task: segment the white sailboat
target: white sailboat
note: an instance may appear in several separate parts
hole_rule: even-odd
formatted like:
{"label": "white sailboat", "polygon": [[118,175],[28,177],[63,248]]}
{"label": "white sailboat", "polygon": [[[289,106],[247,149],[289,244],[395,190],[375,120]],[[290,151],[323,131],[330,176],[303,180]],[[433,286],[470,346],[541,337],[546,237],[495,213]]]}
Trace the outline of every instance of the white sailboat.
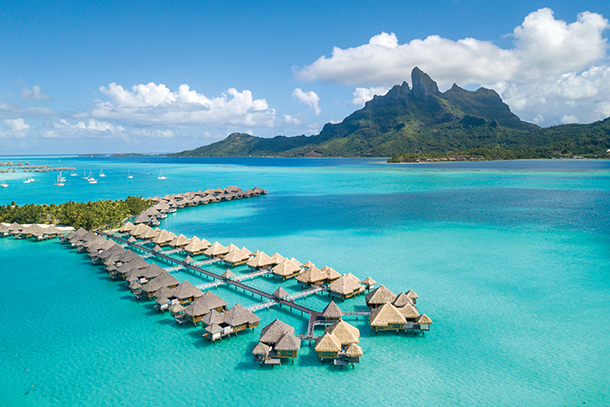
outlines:
{"label": "white sailboat", "polygon": [[3,188],[8,188],[8,183],[7,185],[6,181],[3,181],[0,183],[0,187]]}
{"label": "white sailboat", "polygon": [[161,169],[159,174],[158,179],[163,180],[167,179],[166,178],[166,177],[162,175],[162,169]]}
{"label": "white sailboat", "polygon": [[75,172],[72,172],[70,175],[70,176],[74,177],[72,176],[76,176],[79,175]]}
{"label": "white sailboat", "polygon": [[[60,186],[64,186],[64,182],[60,179],[62,178],[61,175],[58,175],[56,183],[53,185]],[[65,179],[64,180],[65,182]]]}
{"label": "white sailboat", "polygon": [[129,179],[133,179],[133,175],[130,174],[130,170],[128,170],[128,174],[127,178]]}
{"label": "white sailboat", "polygon": [[90,173],[88,177],[87,178],[88,182],[91,184],[96,184],[97,182],[97,180],[91,176],[91,170]]}
{"label": "white sailboat", "polygon": [[100,172],[99,176],[100,178],[105,177],[107,176],[103,173],[103,169],[101,169]]}
{"label": "white sailboat", "polygon": [[91,175],[87,176],[86,174],[86,171],[84,171],[84,176],[82,178],[86,180],[88,180],[90,176]]}
{"label": "white sailboat", "polygon": [[62,176],[62,171],[60,171],[60,173],[58,177],[58,181],[63,182],[67,181],[66,180],[66,178]]}

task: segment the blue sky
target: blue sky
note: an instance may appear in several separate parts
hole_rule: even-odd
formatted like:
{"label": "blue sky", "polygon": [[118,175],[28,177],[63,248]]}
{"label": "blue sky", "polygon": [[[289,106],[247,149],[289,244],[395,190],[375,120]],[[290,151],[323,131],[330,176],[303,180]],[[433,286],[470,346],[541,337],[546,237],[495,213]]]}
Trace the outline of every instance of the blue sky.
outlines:
{"label": "blue sky", "polygon": [[409,80],[410,71],[416,65],[430,74],[444,91],[454,83],[471,90],[483,86],[494,88],[522,119],[544,126],[574,122],[586,123],[610,116],[610,65],[607,42],[610,8],[607,1],[574,2],[392,1],[279,2],[135,1],[130,2],[4,1],[0,13],[0,155],[57,153],[170,152],[193,148],[222,139],[235,130],[261,136],[316,134],[326,122],[338,122],[376,94],[383,94],[394,84]]}

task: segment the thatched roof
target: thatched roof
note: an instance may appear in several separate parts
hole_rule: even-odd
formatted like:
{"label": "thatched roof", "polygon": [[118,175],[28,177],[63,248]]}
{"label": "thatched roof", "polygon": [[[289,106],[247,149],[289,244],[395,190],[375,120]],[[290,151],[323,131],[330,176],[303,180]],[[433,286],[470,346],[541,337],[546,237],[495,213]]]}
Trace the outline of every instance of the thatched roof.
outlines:
{"label": "thatched roof", "polygon": [[185,280],[176,287],[173,296],[178,299],[181,300],[187,299],[193,297],[197,298],[203,296],[203,292],[197,288],[189,282]]}
{"label": "thatched roof", "polygon": [[289,261],[299,267],[299,268],[303,266],[303,264],[295,258],[293,256]]}
{"label": "thatched roof", "polygon": [[331,301],[324,309],[322,313],[322,316],[327,319],[337,319],[342,317],[343,316],[343,312],[334,301]]}
{"label": "thatched roof", "polygon": [[155,298],[155,302],[159,305],[161,305],[166,304],[170,302],[170,299],[164,296],[160,296]]}
{"label": "thatched roof", "polygon": [[153,251],[157,252],[161,252],[163,250],[162,247],[157,244],[153,247]]}
{"label": "thatched roof", "polygon": [[350,272],[349,272],[345,274],[345,276],[350,278],[354,280],[355,282],[360,283],[361,283],[361,280]]}
{"label": "thatched roof", "polygon": [[204,325],[220,324],[222,323],[224,319],[224,314],[220,313],[214,309],[212,309],[212,310],[205,314],[201,320]]}
{"label": "thatched roof", "polygon": [[417,319],[420,315],[418,311],[414,305],[412,304],[406,303],[403,307],[399,307],[397,308],[402,315],[407,319]]}
{"label": "thatched roof", "polygon": [[44,236],[42,235],[46,234],[46,230],[36,224],[34,224],[27,228],[27,233],[37,237]]}
{"label": "thatched roof", "polygon": [[278,253],[276,252],[271,256],[271,260],[272,260],[274,264],[278,264],[285,260],[285,258]]}
{"label": "thatched roof", "polygon": [[337,293],[341,295],[347,295],[356,292],[360,290],[362,286],[354,281],[354,280],[346,276],[342,276],[330,284],[329,283],[328,289],[333,292]]}
{"label": "thatched roof", "polygon": [[222,278],[227,279],[231,279],[235,277],[235,275],[231,270],[227,269],[221,276]]}
{"label": "thatched roof", "polygon": [[247,265],[254,268],[258,268],[267,267],[274,263],[273,262],[269,256],[262,252],[257,251],[256,253],[255,251],[255,256],[249,260],[248,259]]}
{"label": "thatched roof", "polygon": [[381,305],[386,303],[390,303],[394,301],[397,296],[383,285],[380,285],[379,287],[367,294],[365,298],[368,305]]}
{"label": "thatched roof", "polygon": [[166,230],[161,230],[161,232],[154,238],[153,238],[152,242],[158,244],[164,244],[172,241],[174,238],[171,233]]}
{"label": "thatched roof", "polygon": [[315,267],[312,267],[307,269],[303,272],[299,274],[296,278],[299,282],[312,284],[311,283],[322,281],[325,280],[326,276],[325,274]]}
{"label": "thatched roof", "polygon": [[128,286],[130,290],[134,290],[142,288],[142,285],[137,281],[132,281]]}
{"label": "thatched roof", "polygon": [[255,355],[268,355],[270,350],[271,350],[271,347],[263,343],[259,342],[254,348],[251,352]]}
{"label": "thatched roof", "polygon": [[376,284],[377,282],[373,279],[371,277],[367,277],[366,279],[362,281],[362,285],[363,284],[366,286],[372,286]]}
{"label": "thatched roof", "polygon": [[223,323],[234,327],[242,325],[248,323],[252,324],[260,321],[260,318],[253,313],[242,306],[241,304],[237,303],[237,304],[225,312],[223,313],[224,317]]}
{"label": "thatched roof", "polygon": [[330,333],[325,333],[322,337],[318,338],[315,342],[315,346],[314,348],[316,352],[341,352],[341,343],[334,334]]}
{"label": "thatched roof", "polygon": [[137,216],[136,216],[134,220],[134,224],[147,224],[151,222],[151,217],[144,213],[142,213]]}
{"label": "thatched roof", "polygon": [[144,224],[140,224],[138,225],[129,231],[130,235],[136,237],[148,230],[148,227]]}
{"label": "thatched roof", "polygon": [[414,304],[413,300],[410,298],[404,293],[401,293],[397,295],[395,299],[392,303],[394,306],[398,308],[403,307],[408,304]]}
{"label": "thatched roof", "polygon": [[229,252],[236,250],[240,250],[239,249],[235,244],[231,243],[227,246],[227,249],[229,249]]}
{"label": "thatched roof", "polygon": [[300,349],[301,341],[295,336],[289,333],[285,333],[276,344],[274,347],[275,350],[286,351],[295,351]]}
{"label": "thatched roof", "polygon": [[128,243],[133,243],[137,242],[136,238],[135,238],[132,236],[130,236],[127,240]]}
{"label": "thatched roof", "polygon": [[188,240],[183,234],[181,234],[175,238],[171,241],[170,240],[169,245],[175,248],[188,246],[189,242],[189,238]]}
{"label": "thatched roof", "polygon": [[345,355],[348,357],[359,357],[363,356],[363,351],[361,347],[359,345],[355,344],[351,344],[346,347],[345,351]]}
{"label": "thatched roof", "polygon": [[164,271],[142,287],[143,291],[149,293],[153,293],[159,289],[167,286],[178,285],[179,281],[175,278],[165,271]]}
{"label": "thatched roof", "polygon": [[144,232],[144,233],[140,235],[140,238],[145,239],[151,240],[158,236],[160,233],[160,232],[153,229],[151,229]]}
{"label": "thatched roof", "polygon": [[234,249],[236,250],[229,251],[229,253],[224,256],[223,259],[224,260],[230,263],[238,263],[246,260],[249,259],[249,255],[245,253],[244,253],[239,249]]}
{"label": "thatched roof", "polygon": [[325,266],[320,269],[320,271],[326,274],[326,280],[333,281],[338,279],[342,276],[334,268],[326,266]]}
{"label": "thatched roof", "polygon": [[280,298],[281,298],[285,297],[289,295],[282,287],[280,287],[274,291],[272,295],[275,297]]}
{"label": "thatched roof", "polygon": [[228,304],[223,300],[210,291],[206,291],[202,296],[198,298],[190,304],[185,309],[185,314],[192,316],[199,316],[204,315],[216,308],[223,307]]}
{"label": "thatched roof", "polygon": [[399,310],[390,303],[386,303],[381,306],[377,308],[373,309],[369,317],[370,321],[370,325],[373,327],[380,326],[387,326],[391,324],[404,324],[407,322],[406,319]]}
{"label": "thatched roof", "polygon": [[185,263],[190,264],[195,262],[191,257],[190,255],[187,255],[184,260]]}
{"label": "thatched roof", "polygon": [[342,320],[340,320],[325,329],[325,332],[328,333],[334,334],[339,342],[343,345],[354,343],[358,343],[359,341],[360,334],[359,330],[350,324]]}
{"label": "thatched roof", "polygon": [[425,314],[422,314],[416,321],[417,323],[421,325],[422,324],[432,325],[433,323],[431,319]]}
{"label": "thatched roof", "polygon": [[229,251],[228,249],[217,242],[214,242],[213,244],[204,251],[204,254],[209,257],[223,255],[228,253]]}
{"label": "thatched roof", "polygon": [[410,290],[406,292],[406,295],[410,298],[414,300],[419,298],[417,294],[414,291]]}
{"label": "thatched roof", "polygon": [[290,261],[285,259],[285,260],[273,267],[272,272],[277,275],[282,277],[291,275],[299,271],[300,267]]}
{"label": "thatched roof", "polygon": [[275,344],[283,335],[287,333],[294,334],[294,327],[291,326],[278,319],[276,319],[261,330],[260,341],[269,344]]}
{"label": "thatched roof", "polygon": [[126,273],[126,281],[132,281],[136,280],[140,278],[152,279],[160,276],[166,271],[156,264],[147,264],[147,266],[143,268],[138,268],[141,267],[140,263],[136,263],[128,273]]}
{"label": "thatched roof", "polygon": [[243,247],[242,246],[241,251],[244,253],[249,256],[251,256],[253,253],[245,247]]}
{"label": "thatched roof", "polygon": [[190,241],[184,248],[184,250],[190,253],[197,253],[203,251],[209,247],[211,245],[206,241],[205,243],[200,239],[198,237],[194,236]]}

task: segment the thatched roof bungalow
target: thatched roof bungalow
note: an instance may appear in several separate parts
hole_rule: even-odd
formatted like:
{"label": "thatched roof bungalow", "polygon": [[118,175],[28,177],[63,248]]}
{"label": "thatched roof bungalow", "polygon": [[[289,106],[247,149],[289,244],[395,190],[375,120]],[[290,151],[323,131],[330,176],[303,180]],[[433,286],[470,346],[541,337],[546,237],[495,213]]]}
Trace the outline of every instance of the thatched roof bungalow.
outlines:
{"label": "thatched roof bungalow", "polygon": [[339,343],[343,346],[350,344],[359,342],[360,333],[358,329],[353,326],[345,321],[341,319],[332,325],[326,328],[324,332],[335,335]]}
{"label": "thatched roof bungalow", "polygon": [[223,246],[219,243],[215,242],[203,252],[207,257],[212,258],[217,258],[227,254],[229,251],[229,249]]}
{"label": "thatched roof bungalow", "polygon": [[288,333],[293,335],[295,330],[294,327],[291,326],[278,319],[276,319],[261,330],[260,338],[260,342],[273,346],[281,339],[281,337]]}
{"label": "thatched roof bungalow", "polygon": [[229,251],[223,258],[224,263],[229,265],[233,267],[246,263],[250,258],[250,256],[239,249],[235,249]]}
{"label": "thatched roof bungalow", "polygon": [[216,310],[218,312],[224,312],[226,309],[227,303],[210,291],[206,291],[202,296],[198,298],[185,308],[185,317],[196,325],[202,318],[206,314],[212,310]]}
{"label": "thatched roof bungalow", "polygon": [[294,361],[298,354],[298,350],[300,349],[301,343],[300,339],[290,333],[285,333],[279,340],[275,345],[273,349],[276,353],[276,356],[282,358],[290,358]]}
{"label": "thatched roof bungalow", "polygon": [[148,298],[152,298],[157,290],[163,287],[167,287],[172,288],[177,287],[180,283],[178,280],[165,271],[147,283],[143,285],[142,289],[143,293],[147,295]]}
{"label": "thatched roof bungalow", "polygon": [[432,320],[425,314],[423,314],[417,318],[415,322],[419,325],[419,329],[422,331],[428,331],[431,324],[432,325],[433,324]]}
{"label": "thatched roof bungalow", "polygon": [[326,278],[326,274],[321,271],[315,267],[312,267],[307,269],[303,272],[299,274],[296,278],[299,284],[305,286],[320,285],[324,282]]}
{"label": "thatched roof bungalow", "polygon": [[273,260],[267,255],[263,252],[257,251],[254,257],[249,259],[247,262],[248,266],[253,269],[257,269],[269,267],[273,264]]}
{"label": "thatched roof bungalow", "polygon": [[407,323],[406,319],[399,310],[390,303],[386,303],[373,309],[369,317],[371,326],[375,331],[384,330],[396,330],[403,329],[405,324]]}
{"label": "thatched roof bungalow", "polygon": [[346,276],[341,276],[340,278],[333,282],[328,286],[331,296],[339,297],[343,299],[352,297],[365,290],[363,286],[357,283],[352,279]]}
{"label": "thatched roof bungalow", "polygon": [[289,260],[285,259],[285,260],[278,264],[272,268],[272,273],[277,276],[282,278],[284,280],[295,277],[299,274],[301,270],[299,266]]}
{"label": "thatched roof bungalow", "polygon": [[375,308],[387,303],[392,303],[396,299],[396,295],[388,289],[383,285],[380,285],[379,287],[372,291],[367,294],[365,298],[367,306],[370,308]]}
{"label": "thatched roof bungalow", "polygon": [[204,293],[189,282],[185,280],[176,287],[172,297],[175,298],[182,304],[187,304],[192,302],[196,299],[204,295]]}
{"label": "thatched roof bungalow", "polygon": [[331,333],[325,333],[322,337],[318,338],[315,342],[314,350],[317,352],[318,356],[321,360],[328,359],[336,359],[340,351],[341,353],[342,348],[341,344],[335,335]]}
{"label": "thatched roof bungalow", "polygon": [[328,321],[337,320],[341,319],[343,315],[343,312],[335,302],[331,300],[331,301],[324,309],[322,313],[323,318]]}

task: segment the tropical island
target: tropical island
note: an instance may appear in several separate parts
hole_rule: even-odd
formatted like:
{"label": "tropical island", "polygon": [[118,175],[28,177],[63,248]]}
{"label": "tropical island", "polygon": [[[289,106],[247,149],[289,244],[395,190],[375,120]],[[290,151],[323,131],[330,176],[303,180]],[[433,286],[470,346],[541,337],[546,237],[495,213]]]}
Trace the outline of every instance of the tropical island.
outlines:
{"label": "tropical island", "polygon": [[242,133],[233,133],[223,140],[212,144],[170,155],[178,157],[259,156],[297,157],[391,157],[388,162],[410,162],[432,160],[484,159],[488,160],[558,158],[610,158],[610,118],[590,124],[568,124],[544,128],[520,120],[494,90],[483,88],[473,91],[465,90],[454,84],[448,91],[440,92],[435,81],[416,66],[412,72],[412,88],[406,83],[394,86],[385,96],[376,96],[363,107],[336,124],[327,123],[318,135],[304,136],[264,138]]}

